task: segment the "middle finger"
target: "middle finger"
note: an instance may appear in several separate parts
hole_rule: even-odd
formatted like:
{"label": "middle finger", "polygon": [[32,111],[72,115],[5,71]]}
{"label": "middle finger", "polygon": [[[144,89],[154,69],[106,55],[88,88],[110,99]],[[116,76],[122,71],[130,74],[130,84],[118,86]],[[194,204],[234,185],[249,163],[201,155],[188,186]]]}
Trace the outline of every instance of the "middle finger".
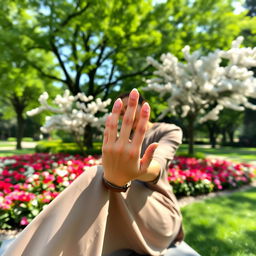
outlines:
{"label": "middle finger", "polygon": [[128,101],[128,105],[125,113],[123,119],[120,133],[120,137],[119,137],[121,142],[125,143],[130,140],[129,139],[133,124],[136,111],[138,103],[139,95],[137,89],[133,89],[130,94],[129,97]]}

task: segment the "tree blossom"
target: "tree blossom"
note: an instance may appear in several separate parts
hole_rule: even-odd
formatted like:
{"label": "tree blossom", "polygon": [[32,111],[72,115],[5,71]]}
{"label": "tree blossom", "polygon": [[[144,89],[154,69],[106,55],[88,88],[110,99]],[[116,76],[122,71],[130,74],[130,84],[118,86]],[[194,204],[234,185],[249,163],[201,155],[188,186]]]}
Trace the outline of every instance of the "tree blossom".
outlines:
{"label": "tree blossom", "polygon": [[105,113],[108,111],[106,107],[111,103],[111,99],[107,99],[105,102],[98,98],[94,100],[92,96],[87,96],[83,93],[79,93],[75,96],[70,95],[70,91],[66,90],[63,95],[57,95],[53,102],[58,106],[54,107],[48,104],[48,100],[49,96],[47,92],[45,92],[39,97],[39,101],[41,106],[32,110],[27,112],[28,115],[31,116],[35,115],[47,110],[52,112],[56,115],[48,116],[46,118],[46,122],[43,127],[40,128],[43,133],[49,133],[53,130],[57,129],[66,131],[75,135],[76,141],[79,141],[84,135],[86,126],[90,126],[102,131],[102,128],[105,122],[107,114],[100,116],[99,113],[101,112]]}
{"label": "tree blossom", "polygon": [[[256,106],[248,102],[248,97],[256,98],[256,80],[253,76],[253,72],[248,69],[256,66],[256,48],[239,48],[243,40],[240,36],[232,43],[232,47],[228,50],[217,50],[204,56],[198,50],[190,54],[190,47],[186,46],[183,50],[185,62],[179,62],[177,58],[170,53],[164,54],[161,57],[162,64],[150,57],[147,59],[149,64],[153,65],[157,70],[154,72],[155,78],[147,80],[148,87],[144,88],[146,90],[152,90],[160,93],[160,96],[169,95],[168,101],[168,107],[161,117],[170,112],[174,114],[180,114],[183,118],[192,113],[198,116],[200,122],[204,122],[208,120],[217,120],[219,112],[224,108],[228,108],[240,111],[243,111],[245,107],[256,110]],[[225,65],[222,63],[228,63]]]}
{"label": "tree blossom", "polygon": [[228,108],[242,112],[246,108],[256,110],[256,105],[251,104],[248,100],[250,98],[256,98],[256,80],[249,69],[256,66],[256,47],[252,48],[248,47],[239,48],[244,38],[238,37],[232,44],[231,48],[227,50],[216,50],[204,56],[198,51],[190,53],[190,46],[183,47],[184,62],[179,61],[175,56],[170,53],[161,55],[161,63],[150,57],[147,58],[148,63],[157,69],[154,73],[155,77],[146,81],[148,85],[143,90],[152,90],[159,93],[160,97],[166,95],[168,107],[163,112],[159,118],[163,117],[169,112],[176,114],[188,119],[188,128],[190,147],[189,146],[190,154],[193,154],[193,129],[195,122],[204,122],[208,120],[217,120],[222,109]]}

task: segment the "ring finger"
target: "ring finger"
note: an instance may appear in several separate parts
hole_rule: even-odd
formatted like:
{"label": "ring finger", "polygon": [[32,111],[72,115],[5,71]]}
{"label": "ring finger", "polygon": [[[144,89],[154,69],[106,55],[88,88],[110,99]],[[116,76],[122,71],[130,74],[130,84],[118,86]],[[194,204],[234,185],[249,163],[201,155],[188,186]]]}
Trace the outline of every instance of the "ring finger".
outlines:
{"label": "ring finger", "polygon": [[116,141],[117,135],[118,122],[120,114],[122,107],[122,101],[120,98],[116,100],[112,109],[112,112],[110,117],[108,121],[108,143],[112,143]]}

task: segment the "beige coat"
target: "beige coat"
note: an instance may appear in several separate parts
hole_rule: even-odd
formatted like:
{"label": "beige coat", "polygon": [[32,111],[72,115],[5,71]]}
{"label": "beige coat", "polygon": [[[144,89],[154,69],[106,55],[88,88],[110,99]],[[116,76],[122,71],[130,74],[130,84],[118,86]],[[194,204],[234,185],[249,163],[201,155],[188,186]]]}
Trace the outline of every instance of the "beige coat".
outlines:
{"label": "beige coat", "polygon": [[142,149],[142,155],[148,145],[157,141],[159,145],[154,154],[154,159],[158,161],[162,167],[161,175],[155,183],[134,181],[131,186],[126,192],[118,193],[107,190],[102,183],[102,177],[103,173],[102,166],[91,167],[81,175],[37,216],[22,232],[3,256],[92,256],[109,255],[121,249],[130,249],[141,254],[162,255],[170,243],[182,239],[181,222],[182,217],[175,197],[172,192],[172,188],[168,183],[166,170],[170,161],[173,157],[177,147],[181,142],[182,132],[177,126],[163,123],[156,123],[146,134]]}

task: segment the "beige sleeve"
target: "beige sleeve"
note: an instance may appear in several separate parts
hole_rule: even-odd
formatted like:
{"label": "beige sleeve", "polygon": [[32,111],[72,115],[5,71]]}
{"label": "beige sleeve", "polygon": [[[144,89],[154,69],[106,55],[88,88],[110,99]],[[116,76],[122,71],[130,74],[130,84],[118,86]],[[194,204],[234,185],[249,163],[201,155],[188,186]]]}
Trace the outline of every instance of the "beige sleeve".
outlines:
{"label": "beige sleeve", "polygon": [[175,154],[178,147],[182,142],[182,129],[175,125],[170,125],[166,124],[164,127],[164,131],[162,136],[161,137],[158,142],[158,146],[155,152],[154,151],[153,159],[159,163],[161,167],[161,172],[159,176],[154,182],[155,183],[156,183],[161,175],[161,173],[167,170],[169,165]]}

